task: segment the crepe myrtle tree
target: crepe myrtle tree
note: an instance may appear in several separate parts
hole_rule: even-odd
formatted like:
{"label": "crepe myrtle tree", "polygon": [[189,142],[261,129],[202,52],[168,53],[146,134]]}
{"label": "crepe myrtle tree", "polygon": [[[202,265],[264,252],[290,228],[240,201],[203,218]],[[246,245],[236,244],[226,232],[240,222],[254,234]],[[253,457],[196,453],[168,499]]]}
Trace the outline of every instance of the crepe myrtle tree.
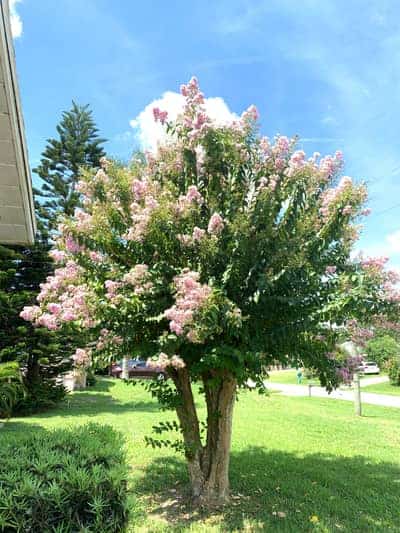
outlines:
{"label": "crepe myrtle tree", "polygon": [[[364,185],[354,183],[350,177],[339,177],[343,165],[341,153],[321,158],[316,152],[309,160],[287,137],[277,136],[272,142],[257,133],[257,109],[253,106],[229,124],[219,124],[208,117],[196,79],[181,87],[184,105],[177,119],[169,122],[167,112],[154,108],[154,119],[165,126],[166,140],[143,160],[136,158],[128,168],[104,159],[98,172],[85,171],[77,186],[84,206],[60,224],[58,241],[51,255],[61,265],[42,287],[38,305],[24,309],[23,316],[37,325],[57,329],[71,324],[91,331],[98,338],[87,347],[93,355],[110,351],[121,356],[140,350],[148,359],[148,365],[164,368],[170,379],[154,381],[149,387],[163,405],[176,408],[193,496],[200,505],[219,505],[229,498],[228,472],[233,410],[238,391],[250,378],[262,389],[267,366],[277,360],[313,368],[329,390],[350,377],[356,361],[342,355],[337,347],[339,337],[347,327],[350,336],[364,335],[358,324],[370,324],[372,319],[393,323],[399,297],[394,289],[395,275],[385,271],[383,260],[350,259],[350,252],[358,232],[357,224],[367,197]],[[207,416],[205,424],[198,419],[192,388],[198,381],[206,402]]]}

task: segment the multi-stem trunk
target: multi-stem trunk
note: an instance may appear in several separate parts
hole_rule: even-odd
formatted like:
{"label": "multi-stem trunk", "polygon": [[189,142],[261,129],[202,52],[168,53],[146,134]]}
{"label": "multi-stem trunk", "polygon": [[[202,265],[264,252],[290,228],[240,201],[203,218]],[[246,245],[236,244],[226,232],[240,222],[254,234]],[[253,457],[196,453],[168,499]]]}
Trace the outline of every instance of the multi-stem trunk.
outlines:
{"label": "multi-stem trunk", "polygon": [[218,506],[227,502],[229,495],[229,462],[231,442],[233,408],[235,403],[236,387],[236,381],[232,375],[227,373],[204,376],[203,380],[207,409],[207,436],[205,446],[201,442],[198,418],[192,392],[189,374],[185,368],[176,372],[174,379],[175,384],[182,398],[182,403],[176,408],[183,434],[185,445],[185,450],[192,490],[192,494],[196,503],[206,506]]}

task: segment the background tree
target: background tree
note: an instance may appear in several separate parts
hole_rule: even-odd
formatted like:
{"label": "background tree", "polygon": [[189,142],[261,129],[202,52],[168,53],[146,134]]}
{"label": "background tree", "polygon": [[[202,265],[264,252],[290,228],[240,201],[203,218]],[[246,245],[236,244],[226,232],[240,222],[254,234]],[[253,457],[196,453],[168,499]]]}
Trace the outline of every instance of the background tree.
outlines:
{"label": "background tree", "polygon": [[[73,325],[91,331],[94,337],[87,349],[100,355],[110,350],[124,355],[140,348],[142,355],[149,354],[148,364],[164,368],[171,379],[151,382],[148,387],[164,406],[175,407],[183,440],[172,444],[185,452],[193,495],[196,501],[209,506],[227,501],[229,491],[228,473],[233,409],[237,392],[251,378],[262,392],[266,366],[276,360],[316,370],[322,383],[332,389],[342,380],[349,380],[358,360],[343,356],[336,343],[346,328],[350,337],[366,336],[359,323],[397,318],[399,294],[394,290],[395,276],[385,271],[379,260],[349,260],[357,223],[367,191],[348,177],[336,178],[342,166],[341,153],[319,159],[317,154],[307,160],[303,151],[295,151],[295,142],[279,135],[273,143],[257,134],[257,111],[253,106],[234,123],[220,126],[207,116],[195,78],[181,88],[185,104],[176,121],[167,123],[167,112],[154,108],[155,119],[166,125],[170,139],[143,163],[135,160],[129,169],[103,161],[103,168],[96,172],[87,171],[78,185],[85,205],[79,216],[64,219],[54,255],[61,265],[41,291],[38,305],[24,309],[23,317],[37,325],[55,329]],[[204,439],[191,386],[199,381],[207,409],[206,431]],[[156,428],[160,432],[176,428],[176,421]],[[156,444],[169,444],[170,437]]]}
{"label": "background tree", "polygon": [[[26,392],[15,404],[18,409],[31,409],[47,407],[52,405],[63,396],[64,392],[61,384],[57,382],[57,376],[71,366],[66,356],[68,346],[61,346],[56,334],[44,328],[33,328],[31,324],[25,322],[19,315],[24,306],[34,302],[40,289],[39,284],[54,271],[53,262],[48,255],[48,246],[38,243],[30,248],[16,248],[0,247],[0,363],[17,362],[23,371],[23,375]],[[70,348],[71,354],[74,349]]]}
{"label": "background tree", "polygon": [[371,360],[376,362],[383,367],[388,360],[392,358],[400,355],[400,345],[391,335],[385,334],[380,336],[376,336],[368,342],[366,346],[366,350],[367,358]]}
{"label": "background tree", "polygon": [[74,189],[81,167],[99,166],[99,159],[105,154],[101,145],[105,141],[100,138],[88,106],[80,106],[73,103],[72,110],[63,113],[62,119],[57,128],[59,139],[50,139],[42,155],[41,163],[36,170],[44,181],[42,190],[35,189],[35,203],[38,228],[35,244],[29,247],[0,247],[0,362],[17,361],[21,366],[27,391],[22,407],[36,408],[51,405],[63,395],[63,389],[59,381],[59,374],[71,367],[70,357],[78,340],[76,331],[72,337],[64,332],[51,332],[44,328],[34,328],[23,320],[19,315],[24,306],[33,304],[40,290],[40,284],[45,282],[47,277],[54,272],[54,263],[48,252],[51,248],[50,231],[56,227],[58,215],[65,210],[70,216],[80,204],[80,196]]}
{"label": "background tree", "polygon": [[106,155],[102,145],[106,140],[98,136],[98,129],[93,118],[89,105],[81,106],[72,101],[72,108],[68,111],[63,112],[61,121],[57,126],[58,137],[49,139],[48,140],[39,165],[33,170],[44,182],[41,188],[35,191],[37,198],[41,201],[37,203],[38,214],[50,231],[55,229],[57,222],[57,218],[60,214],[71,216],[79,203],[79,196],[74,187],[79,178],[81,167],[98,167],[100,158]]}

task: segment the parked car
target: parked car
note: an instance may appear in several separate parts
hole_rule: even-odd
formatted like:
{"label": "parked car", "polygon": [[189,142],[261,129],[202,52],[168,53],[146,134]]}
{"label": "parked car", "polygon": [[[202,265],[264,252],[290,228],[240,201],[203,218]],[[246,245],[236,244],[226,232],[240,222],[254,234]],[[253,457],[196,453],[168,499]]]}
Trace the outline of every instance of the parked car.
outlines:
{"label": "parked car", "polygon": [[[146,365],[146,361],[139,359],[129,359],[128,362],[128,370],[129,378],[151,378],[159,376],[167,377],[167,375],[163,369],[158,367],[154,368],[150,368]],[[122,377],[122,361],[115,362],[117,363],[112,363],[111,368],[111,374],[113,377],[120,378]]]}
{"label": "parked car", "polygon": [[372,361],[365,361],[360,365],[359,370],[359,372],[365,374],[378,374],[380,373],[380,369],[377,363]]}

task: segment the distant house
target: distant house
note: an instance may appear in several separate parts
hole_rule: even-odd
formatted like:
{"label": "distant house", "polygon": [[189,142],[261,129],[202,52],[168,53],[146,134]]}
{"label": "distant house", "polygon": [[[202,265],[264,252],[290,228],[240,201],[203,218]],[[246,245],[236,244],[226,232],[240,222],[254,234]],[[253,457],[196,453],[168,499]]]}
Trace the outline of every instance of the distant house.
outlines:
{"label": "distant house", "polygon": [[0,244],[33,244],[36,230],[31,178],[26,145],[24,125],[16,72],[15,58],[11,31],[8,0],[0,0]]}

